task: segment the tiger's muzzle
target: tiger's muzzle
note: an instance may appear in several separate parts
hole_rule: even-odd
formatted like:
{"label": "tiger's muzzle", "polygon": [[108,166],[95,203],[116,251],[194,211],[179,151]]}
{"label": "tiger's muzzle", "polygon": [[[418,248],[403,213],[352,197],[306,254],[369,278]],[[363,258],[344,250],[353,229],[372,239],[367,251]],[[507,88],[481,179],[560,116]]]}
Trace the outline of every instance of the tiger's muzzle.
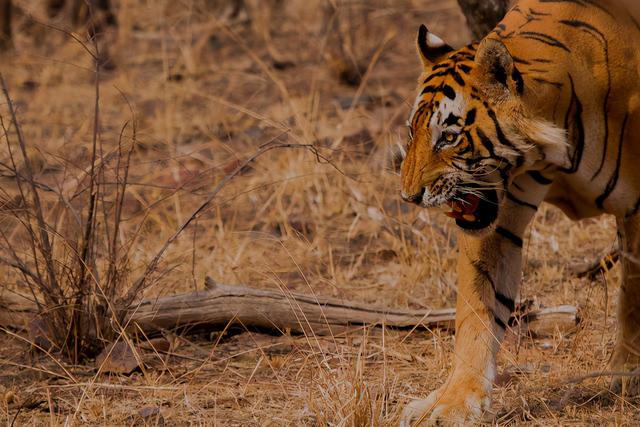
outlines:
{"label": "tiger's muzzle", "polygon": [[464,230],[469,231],[480,231],[492,225],[498,217],[499,209],[499,201],[497,191],[493,189],[486,189],[476,185],[468,184],[470,185],[458,186],[447,194],[433,194],[425,187],[415,194],[407,194],[403,192],[401,196],[404,201],[416,204],[425,208],[447,205],[452,209],[446,215],[455,219],[457,225]]}

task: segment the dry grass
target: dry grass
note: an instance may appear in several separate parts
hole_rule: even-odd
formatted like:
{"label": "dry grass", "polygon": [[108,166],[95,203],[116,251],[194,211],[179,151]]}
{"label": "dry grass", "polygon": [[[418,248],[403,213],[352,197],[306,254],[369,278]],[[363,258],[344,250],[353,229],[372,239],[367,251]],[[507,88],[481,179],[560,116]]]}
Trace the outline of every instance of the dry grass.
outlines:
{"label": "dry grass", "polygon": [[[419,69],[413,46],[414,29],[423,22],[458,46],[469,37],[454,0],[349,2],[289,1],[271,11],[271,39],[263,35],[267,2],[246,2],[250,7],[235,16],[226,2],[121,0],[118,8],[119,33],[104,37],[116,68],[103,77],[101,100],[101,142],[107,151],[117,148],[121,129],[132,116],[121,94],[125,93],[138,117],[138,132],[119,240],[128,243],[129,279],[137,278],[170,235],[210,193],[220,179],[264,143],[273,140],[316,145],[331,161],[330,165],[304,150],[270,151],[222,190],[211,207],[170,247],[146,296],[162,295],[202,288],[205,274],[219,281],[313,292],[394,307],[441,307],[455,304],[455,229],[438,211],[420,211],[398,201],[398,178],[389,162],[391,147],[405,139],[404,126]],[[400,408],[409,398],[423,396],[446,379],[453,339],[445,332],[361,330],[339,337],[272,337],[249,332],[184,338],[168,335],[172,354],[150,353],[145,371],[128,376],[97,375],[90,365],[75,366],[32,350],[14,335],[3,334],[0,358],[0,419],[7,425],[133,425],[143,423],[139,410],[158,407],[167,425],[291,425],[376,426],[397,424]],[[544,207],[527,235],[525,276],[521,294],[543,305],[575,304],[583,308],[584,328],[575,335],[542,341],[507,339],[500,357],[501,371],[515,364],[529,368],[495,389],[493,424],[638,424],[638,402],[609,394],[606,379],[591,379],[577,385],[564,382],[567,378],[603,369],[612,346],[617,270],[598,283],[572,277],[569,267],[594,259],[609,249],[616,236],[610,217],[572,223],[556,209]],[[92,135],[93,78],[91,60],[79,45],[63,34],[41,27],[23,25],[14,51],[0,66],[14,98],[26,138],[37,149],[37,180],[65,190],[88,164]],[[20,277],[0,266],[5,289],[22,291]],[[357,73],[356,86],[344,85],[344,70]],[[22,2],[23,6],[38,15],[38,2]],[[56,220],[57,211],[49,209],[46,220]]]}

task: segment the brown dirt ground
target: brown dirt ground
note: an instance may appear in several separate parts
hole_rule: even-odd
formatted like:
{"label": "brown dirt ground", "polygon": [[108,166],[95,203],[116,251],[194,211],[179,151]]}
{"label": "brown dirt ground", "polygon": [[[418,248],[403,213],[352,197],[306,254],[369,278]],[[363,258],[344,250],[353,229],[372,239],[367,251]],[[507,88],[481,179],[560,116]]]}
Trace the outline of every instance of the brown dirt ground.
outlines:
{"label": "brown dirt ground", "polygon": [[[243,283],[268,288],[280,286],[389,307],[438,308],[455,304],[455,228],[440,211],[424,211],[399,203],[398,178],[389,159],[394,145],[405,141],[404,127],[419,71],[412,38],[420,22],[458,46],[470,37],[454,0],[339,2],[335,28],[328,30],[321,0],[291,0],[274,7],[270,20],[271,42],[260,31],[272,2],[262,2],[234,17],[224,2],[172,1],[121,0],[118,7],[119,34],[107,34],[103,41],[116,67],[103,76],[101,102],[101,139],[106,150],[115,147],[122,125],[132,117],[121,93],[125,93],[137,113],[139,133],[123,235],[132,235],[144,218],[143,227],[131,250],[132,278],[233,164],[273,138],[319,145],[334,165],[322,162],[304,149],[270,152],[224,189],[209,212],[173,246],[162,267],[166,272],[146,296],[201,289],[206,274],[223,283]],[[361,328],[337,337],[293,336],[276,337],[249,332],[226,336],[171,337],[173,356],[155,355],[145,370],[128,376],[97,375],[91,365],[75,366],[35,352],[14,335],[0,334],[0,419],[6,425],[142,425],[142,408],[159,408],[166,425],[276,426],[287,425],[375,426],[396,425],[402,405],[413,397],[422,397],[446,380],[454,338],[444,331],[401,331]],[[640,423],[639,401],[610,394],[604,377],[569,385],[568,379],[605,367],[615,334],[614,303],[618,277],[617,269],[595,282],[573,277],[571,267],[596,259],[610,248],[616,236],[611,217],[571,222],[558,209],[544,207],[527,233],[522,298],[535,299],[540,306],[575,304],[582,310],[582,328],[575,334],[544,340],[508,338],[499,357],[499,372],[518,365],[528,370],[496,388],[490,423],[498,425],[632,425]],[[0,65],[17,106],[27,140],[43,154],[39,179],[62,186],[85,166],[91,139],[93,84],[90,59],[76,41],[44,26],[21,26],[14,51]],[[340,80],[354,62],[367,72],[355,87]],[[20,5],[45,21],[37,2],[24,1]],[[20,286],[11,272],[3,272],[8,287]]]}

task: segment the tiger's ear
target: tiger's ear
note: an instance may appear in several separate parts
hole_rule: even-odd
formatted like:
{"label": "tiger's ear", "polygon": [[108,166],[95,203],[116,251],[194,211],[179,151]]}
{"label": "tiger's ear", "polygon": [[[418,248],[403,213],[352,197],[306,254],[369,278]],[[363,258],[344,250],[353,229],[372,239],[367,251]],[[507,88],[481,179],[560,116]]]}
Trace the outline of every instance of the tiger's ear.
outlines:
{"label": "tiger's ear", "polygon": [[417,43],[417,50],[423,65],[426,68],[430,68],[439,61],[447,54],[453,51],[454,49],[443,41],[442,39],[429,31],[425,25],[421,25],[418,32]]}
{"label": "tiger's ear", "polygon": [[489,38],[485,38],[479,45],[476,52],[475,61],[479,70],[483,75],[484,81],[493,86],[498,86],[504,89],[514,90],[518,93],[522,93],[523,83],[522,76],[515,67],[513,59],[507,48],[500,40]]}

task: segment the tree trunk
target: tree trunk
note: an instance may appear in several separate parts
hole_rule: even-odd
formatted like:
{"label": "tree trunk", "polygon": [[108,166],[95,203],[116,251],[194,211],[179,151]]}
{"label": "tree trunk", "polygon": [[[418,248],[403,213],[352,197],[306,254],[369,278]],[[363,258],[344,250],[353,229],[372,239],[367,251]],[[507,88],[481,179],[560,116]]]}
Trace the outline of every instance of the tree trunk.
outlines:
{"label": "tree trunk", "polygon": [[475,39],[479,40],[486,36],[500,21],[504,16],[513,2],[513,0],[458,0],[461,9],[466,18],[469,27]]}

